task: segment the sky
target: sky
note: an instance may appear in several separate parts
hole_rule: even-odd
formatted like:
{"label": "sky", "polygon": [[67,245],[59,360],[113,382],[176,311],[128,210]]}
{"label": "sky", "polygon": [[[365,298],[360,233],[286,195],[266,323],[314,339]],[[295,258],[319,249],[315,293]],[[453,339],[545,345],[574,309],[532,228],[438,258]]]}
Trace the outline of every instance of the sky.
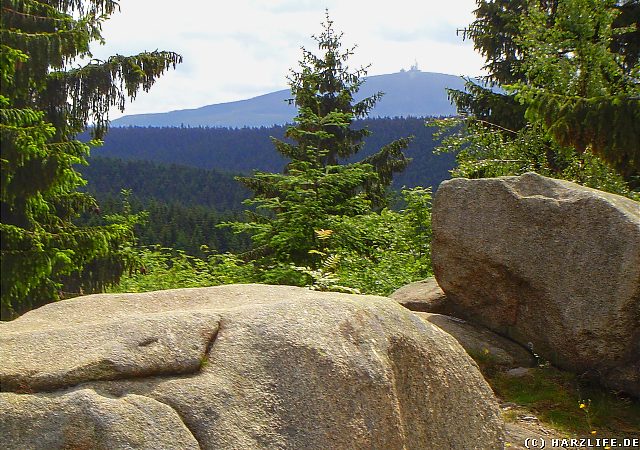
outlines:
{"label": "sky", "polygon": [[[102,28],[106,45],[93,47],[93,57],[103,59],[114,54],[130,55],[155,49],[175,51],[183,56],[183,63],[168,72],[154,85],[149,93],[140,93],[134,102],[127,105],[124,114],[134,114],[171,111],[245,99],[286,88],[288,70],[298,67],[302,46],[309,50],[318,50],[311,36],[320,33],[326,8],[334,22],[335,29],[344,32],[343,43],[347,46],[358,45],[349,63],[353,67],[370,65],[369,75],[392,73],[409,68],[416,62],[422,71],[472,76],[480,75],[483,59],[473,49],[472,43],[456,35],[456,29],[463,28],[473,20],[474,0],[230,0],[225,1],[167,0],[122,0],[120,12],[110,17]],[[111,120],[123,114],[113,110]]]}

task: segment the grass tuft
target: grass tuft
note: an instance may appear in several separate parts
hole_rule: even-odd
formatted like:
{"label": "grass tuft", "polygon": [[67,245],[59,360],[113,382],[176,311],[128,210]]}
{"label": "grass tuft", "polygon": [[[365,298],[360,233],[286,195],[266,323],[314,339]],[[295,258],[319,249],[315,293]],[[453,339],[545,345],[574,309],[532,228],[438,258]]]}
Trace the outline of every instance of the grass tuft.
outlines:
{"label": "grass tuft", "polygon": [[506,402],[510,402],[531,411],[543,422],[561,431],[581,434],[588,433],[593,434],[594,431],[640,433],[640,401],[609,391],[601,387],[582,380],[578,376],[547,365],[531,369],[531,374],[520,377],[510,376],[490,365],[486,360],[479,364],[489,383],[498,397]]}

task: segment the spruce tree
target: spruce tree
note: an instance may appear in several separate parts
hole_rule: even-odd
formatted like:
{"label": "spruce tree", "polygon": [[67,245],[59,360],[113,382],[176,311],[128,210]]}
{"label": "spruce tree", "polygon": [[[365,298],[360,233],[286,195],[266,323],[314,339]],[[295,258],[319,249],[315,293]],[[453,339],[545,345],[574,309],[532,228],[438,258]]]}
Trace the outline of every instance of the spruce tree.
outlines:
{"label": "spruce tree", "polygon": [[475,50],[485,58],[484,70],[488,73],[483,79],[483,85],[467,80],[466,91],[449,90],[449,97],[456,104],[459,113],[474,117],[484,122],[515,131],[522,129],[526,124],[524,117],[525,108],[518,103],[512,94],[495,91],[489,88],[498,85],[510,84],[523,80],[524,75],[521,69],[522,49],[517,40],[520,18],[527,10],[531,0],[478,0],[478,7],[474,12],[476,18],[470,26],[462,31],[462,37],[473,41]]}
{"label": "spruce tree", "polygon": [[[640,67],[637,54],[630,52],[618,53],[630,49],[627,45],[621,46],[619,36],[624,36],[626,41],[637,32],[637,25],[621,28],[616,26],[616,18],[622,14],[615,0],[564,0],[552,11],[534,4],[521,19],[519,41],[525,55],[521,65],[526,78],[510,87],[526,109],[526,118],[533,122],[540,123],[560,145],[573,147],[579,153],[589,150],[601,158],[629,179],[640,174]],[[640,9],[638,1],[627,4],[636,4],[636,9]]]}
{"label": "spruce tree", "polygon": [[250,213],[250,223],[234,223],[235,230],[251,232],[255,250],[250,254],[263,267],[281,267],[281,271],[270,271],[273,276],[265,281],[296,284],[294,271],[289,268],[291,264],[313,267],[317,259],[310,251],[320,246],[315,231],[330,227],[333,219],[364,214],[383,207],[386,200],[386,189],[392,181],[393,174],[404,169],[409,161],[403,153],[410,139],[400,139],[385,146],[372,155],[357,162],[352,162],[363,145],[363,140],[370,132],[366,129],[354,129],[353,120],[364,118],[381,97],[381,93],[355,102],[355,96],[364,81],[366,68],[350,70],[348,61],[355,48],[343,49],[341,42],[342,34],[335,31],[327,13],[322,33],[314,38],[322,54],[318,55],[304,48],[299,71],[292,70],[289,79],[293,101],[299,110],[293,124],[287,128],[285,141],[272,139],[277,150],[290,161],[282,174],[257,172],[251,177],[238,178],[254,193],[254,198],[248,202],[256,207],[256,211]]}
{"label": "spruce tree", "polygon": [[530,170],[625,194],[628,190],[620,175],[629,183],[637,185],[639,140],[640,100],[638,93],[638,63],[640,35],[635,19],[640,15],[640,2],[633,0],[624,2],[584,0],[479,0],[475,20],[464,32],[464,38],[472,38],[475,48],[485,57],[486,83],[505,87],[506,91],[493,92],[486,87],[468,83],[467,92],[451,91],[450,96],[465,119],[465,131],[448,144],[460,150],[458,175],[485,176],[515,174]]}
{"label": "spruce tree", "polygon": [[162,73],[180,62],[181,57],[173,52],[154,51],[131,56],[116,55],[104,61],[92,60],[84,66],[78,66],[79,58],[91,58],[90,43],[103,43],[100,32],[102,23],[119,8],[114,0],[2,0],[0,59],[1,90],[0,94],[1,186],[0,254],[2,319],[8,319],[21,312],[65,296],[99,291],[105,286],[118,280],[126,265],[126,246],[131,240],[132,224],[127,222],[91,227],[75,225],[74,219],[82,212],[99,210],[93,198],[77,190],[84,182],[74,166],[84,163],[90,147],[74,138],[92,123],[93,144],[97,144],[107,129],[109,107],[116,106],[123,110],[127,98],[134,98],[139,89],[148,90]]}
{"label": "spruce tree", "polygon": [[[557,0],[477,0],[478,7],[474,12],[476,19],[462,31],[462,39],[471,39],[477,52],[485,58],[484,68],[487,74],[482,79],[486,85],[480,85],[468,80],[467,85],[467,92],[452,90],[448,93],[462,114],[471,115],[489,123],[503,127],[517,132],[527,124],[524,115],[526,107],[515,99],[515,94],[501,91],[493,91],[486,86],[503,86],[526,82],[526,64],[530,47],[545,41],[549,49],[554,48],[548,40],[548,29],[553,28],[558,14],[558,8],[561,3]],[[609,8],[614,14],[610,28],[612,32],[607,44],[610,52],[619,56],[619,62],[628,75],[636,67],[640,56],[640,28],[634,26],[640,18],[640,0],[629,0],[620,2],[609,2]],[[545,20],[538,23],[540,41],[531,40],[527,45],[522,38],[531,11],[544,11]],[[566,8],[566,1],[560,9]]]}

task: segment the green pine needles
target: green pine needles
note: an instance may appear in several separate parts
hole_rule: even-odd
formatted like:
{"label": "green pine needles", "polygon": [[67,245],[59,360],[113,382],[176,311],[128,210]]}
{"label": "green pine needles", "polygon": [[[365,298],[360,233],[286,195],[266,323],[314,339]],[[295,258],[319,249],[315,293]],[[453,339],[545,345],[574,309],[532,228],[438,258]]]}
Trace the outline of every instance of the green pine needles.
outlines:
{"label": "green pine needles", "polygon": [[451,127],[452,121],[441,121],[439,126],[454,130],[439,149],[458,152],[458,165],[454,174],[458,176],[479,177],[518,174],[532,170],[548,176],[567,179],[592,187],[638,198],[640,185],[640,32],[637,23],[640,12],[640,2],[633,0],[624,2],[593,0],[540,1],[536,0],[485,0],[477,2],[476,19],[464,33],[464,37],[473,39],[476,49],[485,57],[486,83],[501,85],[506,91],[497,91],[469,82],[467,92],[451,91],[450,95],[463,118]]}
{"label": "green pine needles", "polygon": [[[623,14],[616,0],[564,0],[552,9],[533,4],[520,20],[520,33],[517,39],[525,56],[521,62],[526,79],[508,87],[526,108],[526,117],[533,122],[540,123],[560,145],[573,147],[578,153],[589,151],[598,156],[626,177],[640,176],[640,66],[636,55],[626,53],[630,46],[617,47],[614,43],[628,39],[639,40],[638,24],[634,23],[624,26],[615,20]],[[636,18],[640,12],[640,2],[625,2],[624,8],[634,8]]]}
{"label": "green pine needles", "polygon": [[354,98],[364,80],[366,68],[350,70],[347,62],[355,49],[343,49],[341,42],[342,34],[336,32],[327,13],[322,33],[314,37],[321,55],[304,49],[299,71],[292,71],[289,78],[291,90],[298,113],[286,134],[287,141],[273,140],[276,150],[290,160],[282,174],[257,172],[251,177],[238,178],[255,194],[247,203],[255,207],[249,214],[250,222],[228,224],[239,232],[250,232],[255,247],[247,256],[268,272],[267,282],[277,283],[300,284],[301,275],[293,266],[309,267],[313,271],[321,263],[311,251],[320,247],[316,231],[330,228],[332,223],[338,218],[359,216],[385,207],[387,189],[394,173],[404,170],[409,161],[403,153],[410,139],[401,139],[388,144],[372,155],[357,162],[351,162],[363,146],[363,140],[369,133],[367,129],[356,129],[352,127],[354,119],[364,118],[381,97],[381,93],[359,101]]}
{"label": "green pine needles", "polygon": [[3,319],[9,319],[22,312],[67,296],[100,291],[118,280],[128,263],[127,248],[132,239],[132,223],[125,221],[104,226],[84,227],[73,223],[80,213],[99,210],[94,199],[77,191],[85,183],[73,166],[85,163],[90,147],[74,138],[91,123],[95,140],[89,145],[97,145],[106,130],[109,107],[116,106],[123,110],[126,98],[133,99],[140,88],[147,91],[162,73],[182,61],[176,53],[158,51],[131,56],[116,55],[105,61],[93,60],[83,67],[77,67],[77,58],[91,58],[90,43],[103,43],[100,31],[102,22],[119,9],[116,1],[102,0],[47,1],[31,0],[3,0],[0,27],[0,139],[1,147],[0,172],[1,306]]}

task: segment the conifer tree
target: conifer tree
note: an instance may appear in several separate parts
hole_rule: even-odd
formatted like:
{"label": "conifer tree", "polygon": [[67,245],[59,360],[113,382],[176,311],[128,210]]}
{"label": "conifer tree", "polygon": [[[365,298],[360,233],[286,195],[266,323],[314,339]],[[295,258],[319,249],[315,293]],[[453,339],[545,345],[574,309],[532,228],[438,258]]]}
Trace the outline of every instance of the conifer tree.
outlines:
{"label": "conifer tree", "polygon": [[[539,43],[548,40],[547,29],[553,27],[558,13],[559,0],[477,0],[478,7],[474,12],[476,18],[466,29],[462,30],[462,37],[473,41],[475,50],[485,58],[486,76],[482,77],[484,82],[490,86],[504,86],[526,81],[526,63],[529,48],[537,42],[531,41],[525,45],[522,36],[531,11],[544,11],[545,20],[539,23]],[[468,80],[467,92],[452,90],[448,93],[461,113],[474,116],[484,121],[515,131],[524,127],[527,122],[524,117],[526,107],[516,100],[513,93],[497,92]],[[615,14],[611,26],[612,33],[608,42],[610,52],[620,56],[619,62],[627,74],[637,65],[640,54],[640,29],[632,26],[640,20],[640,1],[636,0],[618,2],[610,2],[609,7]],[[547,41],[549,48],[554,47]]]}
{"label": "conifer tree", "polygon": [[132,223],[122,222],[108,226],[84,227],[74,224],[74,219],[83,211],[99,211],[96,202],[89,196],[77,191],[84,181],[73,166],[84,163],[90,147],[74,138],[91,123],[95,145],[107,129],[109,107],[116,106],[123,110],[127,98],[134,98],[139,89],[148,90],[162,73],[180,62],[181,56],[171,52],[154,51],[131,56],[116,55],[105,61],[92,60],[85,66],[78,66],[78,58],[91,58],[90,43],[102,43],[101,24],[120,7],[116,0],[3,0],[0,27],[0,82],[1,195],[0,246],[2,319],[8,319],[21,312],[58,299],[66,289],[75,293],[100,291],[104,286],[117,280],[126,266],[125,248],[131,237]]}
{"label": "conifer tree", "polygon": [[[475,47],[485,58],[486,82],[507,88],[507,92],[495,92],[486,87],[468,83],[467,92],[451,91],[450,96],[466,119],[467,143],[459,138],[461,166],[465,176],[483,176],[516,174],[530,169],[621,193],[628,192],[620,174],[633,186],[638,170],[640,99],[638,95],[638,63],[640,35],[636,22],[640,14],[640,1],[634,0],[621,2],[593,0],[479,0],[475,21],[464,32],[464,37],[473,39]],[[531,142],[537,142],[538,148],[532,149]]]}
{"label": "conifer tree", "polygon": [[363,140],[369,133],[367,129],[353,129],[353,120],[365,117],[382,95],[381,93],[359,101],[353,99],[364,81],[366,68],[350,70],[348,61],[355,48],[343,49],[341,42],[342,34],[335,31],[327,13],[322,33],[314,38],[322,55],[304,49],[299,71],[292,71],[289,78],[293,101],[299,110],[294,122],[286,131],[286,141],[273,139],[276,149],[290,160],[283,174],[256,173],[251,177],[239,178],[255,194],[249,203],[257,206],[257,212],[250,213],[251,223],[233,225],[237,231],[250,231],[254,244],[254,256],[265,266],[281,265],[284,269],[281,276],[266,281],[296,283],[287,276],[287,264],[314,266],[316,258],[308,252],[318,246],[315,231],[329,227],[333,218],[363,214],[384,206],[386,190],[392,180],[393,173],[403,170],[409,162],[403,152],[410,139],[400,139],[385,146],[372,155],[358,162],[351,162],[363,146]]}
{"label": "conifer tree", "polygon": [[485,58],[484,68],[488,73],[483,79],[487,87],[468,80],[466,84],[466,91],[449,90],[449,95],[461,114],[472,116],[484,122],[515,131],[523,128],[526,123],[524,116],[525,108],[515,100],[514,95],[504,92],[497,92],[490,89],[491,86],[510,84],[523,80],[524,75],[521,69],[522,51],[517,39],[520,18],[527,10],[530,0],[478,0],[478,8],[474,11],[476,18],[470,26],[462,31],[462,38],[473,40],[475,50]]}
{"label": "conifer tree", "polygon": [[607,162],[628,178],[640,175],[640,67],[637,54],[615,52],[630,49],[615,42],[617,34],[628,37],[637,31],[638,24],[623,28],[616,27],[616,19],[621,13],[615,0],[564,0],[552,11],[538,5],[532,5],[520,21],[520,35],[518,40],[526,56],[521,63],[526,78],[512,86],[512,92],[516,92],[518,100],[525,106],[527,119],[541,124],[560,145],[573,147],[579,153],[589,150]]}

